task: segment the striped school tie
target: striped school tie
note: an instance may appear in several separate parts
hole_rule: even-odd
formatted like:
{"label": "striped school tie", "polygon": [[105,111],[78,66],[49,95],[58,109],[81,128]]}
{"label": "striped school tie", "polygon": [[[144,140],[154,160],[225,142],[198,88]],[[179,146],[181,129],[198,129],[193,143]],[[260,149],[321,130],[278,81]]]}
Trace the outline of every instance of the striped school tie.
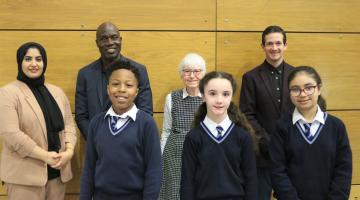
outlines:
{"label": "striped school tie", "polygon": [[217,126],[216,129],[218,133],[217,138],[221,138],[222,137],[222,133],[223,129],[221,126]]}
{"label": "striped school tie", "polygon": [[312,123],[306,123],[304,124],[305,132],[304,133],[306,137],[307,137],[310,141],[312,137],[310,132],[311,124]]}

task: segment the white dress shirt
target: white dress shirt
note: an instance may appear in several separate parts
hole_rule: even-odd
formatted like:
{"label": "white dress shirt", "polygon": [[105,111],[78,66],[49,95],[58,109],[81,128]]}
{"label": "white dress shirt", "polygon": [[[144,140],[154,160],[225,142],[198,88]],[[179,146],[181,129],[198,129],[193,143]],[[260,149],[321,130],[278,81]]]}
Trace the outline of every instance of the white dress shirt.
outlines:
{"label": "white dress shirt", "polygon": [[212,120],[206,115],[206,116],[203,121],[204,124],[209,130],[214,137],[217,138],[218,134],[218,130],[216,128],[217,126],[221,126],[223,129],[222,133],[221,131],[221,136],[225,136],[224,135],[230,126],[231,126],[232,122],[229,118],[227,114],[226,118],[223,121],[218,124]]}
{"label": "white dress shirt", "polygon": [[112,106],[110,107],[104,117],[104,119],[108,116],[115,116],[120,118],[117,122],[116,127],[120,127],[124,125],[129,118],[129,117],[134,121],[136,120],[136,116],[138,111],[138,109],[134,103],[132,107],[129,111],[128,111],[124,113],[121,115],[116,114]]}
{"label": "white dress shirt", "polygon": [[318,105],[317,112],[314,118],[311,122],[307,122],[300,112],[299,112],[297,108],[295,108],[295,109],[292,116],[292,123],[294,124],[299,121],[299,123],[303,131],[305,132],[305,129],[304,124],[307,123],[311,123],[310,130],[310,136],[314,136],[316,133],[321,124],[325,124],[324,113]]}

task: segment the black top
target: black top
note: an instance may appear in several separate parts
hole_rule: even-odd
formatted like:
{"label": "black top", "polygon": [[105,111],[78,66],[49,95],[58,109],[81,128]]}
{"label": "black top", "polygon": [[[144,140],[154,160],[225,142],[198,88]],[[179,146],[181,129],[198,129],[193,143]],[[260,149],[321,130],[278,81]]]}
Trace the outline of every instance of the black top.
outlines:
{"label": "black top", "polygon": [[268,70],[269,70],[267,74],[269,79],[271,83],[270,87],[272,88],[273,94],[276,99],[277,105],[280,110],[281,106],[282,100],[281,102],[283,92],[289,92],[287,91],[283,91],[283,79],[284,65],[284,61],[276,68],[270,64],[265,60],[265,62],[264,62]]}
{"label": "black top", "polygon": [[295,109],[290,99],[288,86],[287,83],[288,76],[294,67],[284,62],[279,67],[284,69],[281,70],[282,78],[280,92],[281,96],[280,105],[279,104],[278,94],[274,93],[274,89],[271,77],[271,69],[275,68],[270,65],[265,60],[262,64],[247,72],[243,75],[242,80],[240,98],[240,103],[239,101],[240,108],[254,129],[256,134],[259,139],[259,146],[260,152],[257,158],[257,167],[264,168],[270,167],[270,158],[268,148],[271,133],[275,130],[276,121],[284,114],[290,114]]}

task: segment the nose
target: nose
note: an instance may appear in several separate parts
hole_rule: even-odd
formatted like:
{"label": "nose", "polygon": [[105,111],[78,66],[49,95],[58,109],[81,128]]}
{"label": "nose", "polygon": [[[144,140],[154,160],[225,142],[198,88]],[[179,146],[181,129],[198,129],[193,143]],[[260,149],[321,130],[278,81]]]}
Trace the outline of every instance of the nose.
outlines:
{"label": "nose", "polygon": [[114,40],[110,37],[109,36],[107,44],[108,43],[109,44],[113,44],[114,42]]}
{"label": "nose", "polygon": [[270,46],[270,47],[272,50],[277,49],[277,44],[275,43]]}
{"label": "nose", "polygon": [[223,100],[222,95],[217,95],[215,100],[216,100],[217,105],[218,104],[222,103]]}
{"label": "nose", "polygon": [[299,96],[301,97],[305,97],[308,96],[305,92],[305,91],[306,90],[302,89],[301,88]]}
{"label": "nose", "polygon": [[191,79],[192,78],[195,77],[195,72],[191,71],[190,74]]}
{"label": "nose", "polygon": [[123,84],[122,83],[119,87],[119,91],[121,92],[125,92],[125,85]]}
{"label": "nose", "polygon": [[35,59],[32,59],[30,63],[31,66],[37,66],[37,63]]}

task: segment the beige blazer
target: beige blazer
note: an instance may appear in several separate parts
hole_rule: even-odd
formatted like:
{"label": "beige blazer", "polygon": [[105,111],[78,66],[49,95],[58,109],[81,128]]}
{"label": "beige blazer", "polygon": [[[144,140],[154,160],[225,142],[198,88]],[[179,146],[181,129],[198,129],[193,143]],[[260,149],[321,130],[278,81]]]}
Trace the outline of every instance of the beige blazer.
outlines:
{"label": "beige blazer", "polygon": [[[38,186],[44,186],[47,182],[47,164],[42,161],[28,157],[28,156],[37,145],[47,151],[48,146],[47,141],[47,133],[45,121],[42,111],[35,97],[30,89],[25,83],[18,81],[14,81],[0,89],[0,136],[3,141],[3,146],[1,154],[0,169],[0,179],[7,183],[27,185]],[[64,118],[65,129],[60,134],[61,147],[60,151],[65,151],[65,143],[71,143],[75,146],[77,138],[76,131],[68,99],[60,88],[50,84],[45,84],[49,91],[53,96],[59,106]],[[61,181],[66,182],[72,178],[71,166],[70,162],[61,169]]]}

